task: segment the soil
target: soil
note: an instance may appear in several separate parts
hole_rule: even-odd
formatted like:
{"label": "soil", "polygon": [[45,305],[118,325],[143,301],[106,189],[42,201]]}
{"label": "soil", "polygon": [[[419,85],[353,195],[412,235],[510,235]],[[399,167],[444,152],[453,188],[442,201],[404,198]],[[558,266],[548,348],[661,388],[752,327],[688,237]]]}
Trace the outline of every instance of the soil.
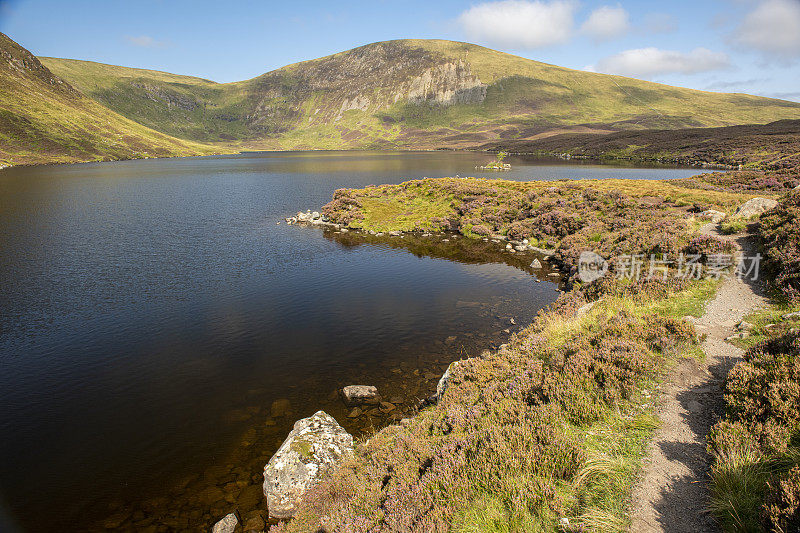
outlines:
{"label": "soil", "polygon": [[[723,282],[713,300],[708,303],[704,315],[695,321],[698,333],[707,335],[702,345],[706,357],[704,361],[685,359],[674,369],[662,388],[658,414],[662,423],[649,446],[640,481],[634,489],[632,501],[632,531],[638,533],[656,532],[687,533],[709,532],[718,530],[713,518],[707,511],[709,502],[709,469],[711,460],[706,448],[706,441],[710,428],[721,417],[723,409],[723,388],[728,372],[742,356],[742,350],[724,340],[734,333],[736,324],[752,311],[767,304],[758,282],[742,281],[734,277]],[[752,243],[745,237],[730,237],[745,255],[751,255]],[[704,233],[718,235],[714,224],[703,227]]]}

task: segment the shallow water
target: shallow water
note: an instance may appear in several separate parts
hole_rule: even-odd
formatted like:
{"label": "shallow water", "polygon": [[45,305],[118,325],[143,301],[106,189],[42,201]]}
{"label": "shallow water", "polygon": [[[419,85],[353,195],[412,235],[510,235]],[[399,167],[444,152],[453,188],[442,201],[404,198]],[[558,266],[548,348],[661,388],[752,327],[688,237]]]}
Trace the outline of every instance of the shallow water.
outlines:
{"label": "shallow water", "polygon": [[[295,211],[322,206],[336,188],[395,182],[427,176],[480,175],[473,167],[488,161],[485,154],[446,152],[398,153],[321,152],[268,154],[20,168],[0,171],[0,339],[0,516],[1,528],[72,531],[114,528],[137,530],[203,529],[236,507],[254,517],[264,509],[260,497],[261,469],[296,420],[323,408],[357,435],[413,412],[415,404],[430,393],[449,362],[499,344],[559,294],[544,271],[540,284],[526,267],[531,258],[509,256],[490,244],[433,238],[371,239],[276,223]],[[522,179],[633,177],[659,179],[693,175],[694,169],[631,168],[509,158],[515,170],[483,176]],[[352,418],[336,396],[337,387],[355,383],[373,384],[398,404],[396,411]]]}

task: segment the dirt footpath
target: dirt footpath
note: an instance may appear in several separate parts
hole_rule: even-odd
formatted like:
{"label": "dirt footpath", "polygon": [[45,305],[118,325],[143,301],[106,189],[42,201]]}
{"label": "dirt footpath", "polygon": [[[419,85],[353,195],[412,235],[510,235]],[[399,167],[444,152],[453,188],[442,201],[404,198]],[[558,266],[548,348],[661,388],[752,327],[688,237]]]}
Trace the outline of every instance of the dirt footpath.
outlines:
{"label": "dirt footpath", "polygon": [[[713,300],[708,303],[704,315],[695,321],[698,333],[708,335],[702,346],[706,356],[706,361],[684,360],[674,369],[662,389],[658,413],[661,423],[648,449],[639,483],[634,489],[632,503],[632,533],[646,532],[693,533],[717,531],[713,518],[707,512],[709,497],[708,487],[710,458],[706,451],[706,438],[712,425],[719,420],[724,406],[722,395],[725,379],[730,369],[742,356],[742,350],[723,340],[733,334],[735,325],[745,316],[755,309],[767,305],[758,283],[741,281],[730,277],[723,282]],[[740,238],[734,241],[747,256],[752,254],[748,239]],[[709,225],[703,228],[704,233],[717,235],[714,226]]]}

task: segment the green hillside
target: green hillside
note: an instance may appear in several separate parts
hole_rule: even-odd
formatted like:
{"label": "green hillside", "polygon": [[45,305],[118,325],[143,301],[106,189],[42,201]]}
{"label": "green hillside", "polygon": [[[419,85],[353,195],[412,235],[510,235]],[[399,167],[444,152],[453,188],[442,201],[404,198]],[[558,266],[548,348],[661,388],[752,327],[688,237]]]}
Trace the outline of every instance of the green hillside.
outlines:
{"label": "green hillside", "polygon": [[194,142],[173,138],[143,126],[100,105],[51,72],[36,58],[5,35],[0,32],[0,165],[83,161],[207,154],[218,150]]}
{"label": "green hillside", "polygon": [[250,80],[226,84],[185,76],[71,60],[42,58],[47,67],[105,106],[148,127],[186,139],[252,148],[294,148],[467,147],[503,139],[528,139],[559,131],[607,132],[617,130],[653,128],[671,129],[757,123],[800,118],[800,103],[744,95],[697,91],[616,76],[567,69],[464,43],[435,40],[403,40],[375,43],[326,57],[290,65]]}

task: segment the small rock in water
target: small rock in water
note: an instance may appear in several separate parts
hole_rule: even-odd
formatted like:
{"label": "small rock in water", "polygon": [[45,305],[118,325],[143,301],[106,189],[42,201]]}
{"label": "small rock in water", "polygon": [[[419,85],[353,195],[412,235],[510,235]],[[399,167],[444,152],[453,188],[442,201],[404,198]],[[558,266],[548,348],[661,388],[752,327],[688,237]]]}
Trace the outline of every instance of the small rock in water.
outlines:
{"label": "small rock in water", "polygon": [[455,336],[449,336],[445,339],[445,343],[448,344],[453,344],[457,339],[457,337]]}
{"label": "small rock in water", "polygon": [[254,516],[246,521],[244,525],[244,532],[257,531],[263,531],[265,525],[265,521],[259,516]]}
{"label": "small rock in water", "polygon": [[213,526],[212,533],[234,533],[239,522],[235,514],[231,512],[219,521]]}
{"label": "small rock in water", "polygon": [[389,413],[397,407],[395,405],[389,402],[381,402],[380,405],[380,410],[385,413]]}
{"label": "small rock in water", "polygon": [[273,401],[271,405],[270,412],[272,418],[279,418],[287,416],[291,413],[291,402],[287,399],[284,398]]}
{"label": "small rock in water", "polygon": [[356,407],[352,409],[348,415],[347,414],[348,418],[356,418],[362,415],[362,411],[360,408]]}
{"label": "small rock in water", "polygon": [[377,397],[378,393],[377,388],[373,386],[363,385],[351,385],[343,388],[341,392],[345,402],[348,405],[356,405],[364,403]]}
{"label": "small rock in water", "polygon": [[542,265],[539,259],[534,259],[530,266],[531,268],[536,269],[541,269],[542,267]]}

